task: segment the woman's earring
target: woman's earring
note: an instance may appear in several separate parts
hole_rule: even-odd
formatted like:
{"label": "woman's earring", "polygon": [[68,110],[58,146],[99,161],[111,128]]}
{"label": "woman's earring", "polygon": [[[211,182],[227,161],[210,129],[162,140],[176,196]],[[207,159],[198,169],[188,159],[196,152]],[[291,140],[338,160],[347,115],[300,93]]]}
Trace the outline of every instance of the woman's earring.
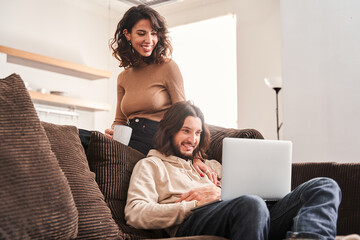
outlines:
{"label": "woman's earring", "polygon": [[132,44],[130,40],[128,42],[133,54],[134,54],[134,47],[133,49]]}

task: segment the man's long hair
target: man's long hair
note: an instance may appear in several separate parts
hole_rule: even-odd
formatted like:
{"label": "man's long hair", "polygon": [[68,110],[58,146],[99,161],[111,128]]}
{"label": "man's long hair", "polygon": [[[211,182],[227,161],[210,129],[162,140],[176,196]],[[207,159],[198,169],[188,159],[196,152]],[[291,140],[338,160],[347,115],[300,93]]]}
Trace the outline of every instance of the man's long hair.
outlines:
{"label": "man's long hair", "polygon": [[210,134],[204,120],[204,116],[200,109],[194,105],[189,101],[183,101],[173,104],[172,106],[165,114],[162,120],[160,121],[159,128],[154,138],[154,146],[156,150],[167,156],[174,155],[173,142],[172,140],[174,135],[181,129],[184,123],[185,119],[189,116],[196,117],[200,118],[202,125],[202,131],[200,137],[200,143],[196,148],[193,153],[193,158],[205,159],[207,157],[205,152],[206,152],[209,146],[210,142]]}

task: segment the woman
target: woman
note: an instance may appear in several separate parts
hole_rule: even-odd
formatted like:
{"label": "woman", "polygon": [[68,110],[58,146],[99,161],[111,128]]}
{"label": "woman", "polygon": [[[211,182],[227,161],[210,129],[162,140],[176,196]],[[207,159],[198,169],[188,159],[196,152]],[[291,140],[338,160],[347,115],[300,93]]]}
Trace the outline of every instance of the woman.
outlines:
{"label": "woman", "polygon": [[[159,122],[173,103],[186,100],[184,92],[184,86],[181,73],[176,63],[171,59],[172,47],[169,39],[167,35],[168,31],[164,18],[157,12],[153,9],[144,5],[139,5],[128,10],[118,24],[114,37],[110,44],[113,51],[113,56],[120,61],[120,67],[124,67],[125,70],[119,74],[117,82],[117,106],[115,119],[110,129],[105,129],[105,136],[112,138],[114,125],[128,125],[133,129],[130,141],[129,146],[141,152],[146,155],[152,147],[152,140],[155,133],[157,131]],[[216,181],[216,177],[211,174],[212,170],[199,160],[195,160],[195,164],[196,168],[203,177],[205,172],[212,180]]]}

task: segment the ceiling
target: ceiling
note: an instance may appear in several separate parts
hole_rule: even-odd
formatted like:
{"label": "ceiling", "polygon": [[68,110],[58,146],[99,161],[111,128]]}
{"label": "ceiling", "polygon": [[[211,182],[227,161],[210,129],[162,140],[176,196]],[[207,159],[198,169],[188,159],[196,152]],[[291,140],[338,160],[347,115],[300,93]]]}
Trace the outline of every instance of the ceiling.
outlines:
{"label": "ceiling", "polygon": [[[109,8],[113,15],[116,19],[127,11],[132,6],[139,5],[134,1],[141,2],[147,2],[147,4],[153,8],[166,18],[169,26],[175,26],[180,25],[187,21],[188,17],[188,12],[195,16],[192,20],[196,19],[201,20],[206,18],[203,16],[213,16],[205,10],[208,6],[219,3],[224,4],[226,10],[226,3],[231,0],[85,0],[95,2]],[[181,17],[177,15],[181,13]],[[177,17],[170,18],[173,16],[177,16]],[[194,12],[194,10],[198,11],[200,12]]]}
{"label": "ceiling", "polygon": [[127,4],[134,5],[132,6],[142,4],[154,7],[155,6],[164,5],[180,1],[182,0],[116,0]]}

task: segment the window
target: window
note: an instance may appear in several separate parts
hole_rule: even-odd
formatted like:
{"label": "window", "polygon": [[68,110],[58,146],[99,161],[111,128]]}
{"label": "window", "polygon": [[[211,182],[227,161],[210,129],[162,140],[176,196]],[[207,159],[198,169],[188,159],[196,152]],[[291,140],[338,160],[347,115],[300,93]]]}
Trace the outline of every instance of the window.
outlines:
{"label": "window", "polygon": [[173,46],[173,58],[178,64],[184,79],[186,98],[193,101],[195,105],[199,106],[204,113],[207,123],[224,127],[237,128],[237,89],[236,66],[236,20],[234,15],[228,15],[220,17],[176,27],[170,29],[170,34]]}

